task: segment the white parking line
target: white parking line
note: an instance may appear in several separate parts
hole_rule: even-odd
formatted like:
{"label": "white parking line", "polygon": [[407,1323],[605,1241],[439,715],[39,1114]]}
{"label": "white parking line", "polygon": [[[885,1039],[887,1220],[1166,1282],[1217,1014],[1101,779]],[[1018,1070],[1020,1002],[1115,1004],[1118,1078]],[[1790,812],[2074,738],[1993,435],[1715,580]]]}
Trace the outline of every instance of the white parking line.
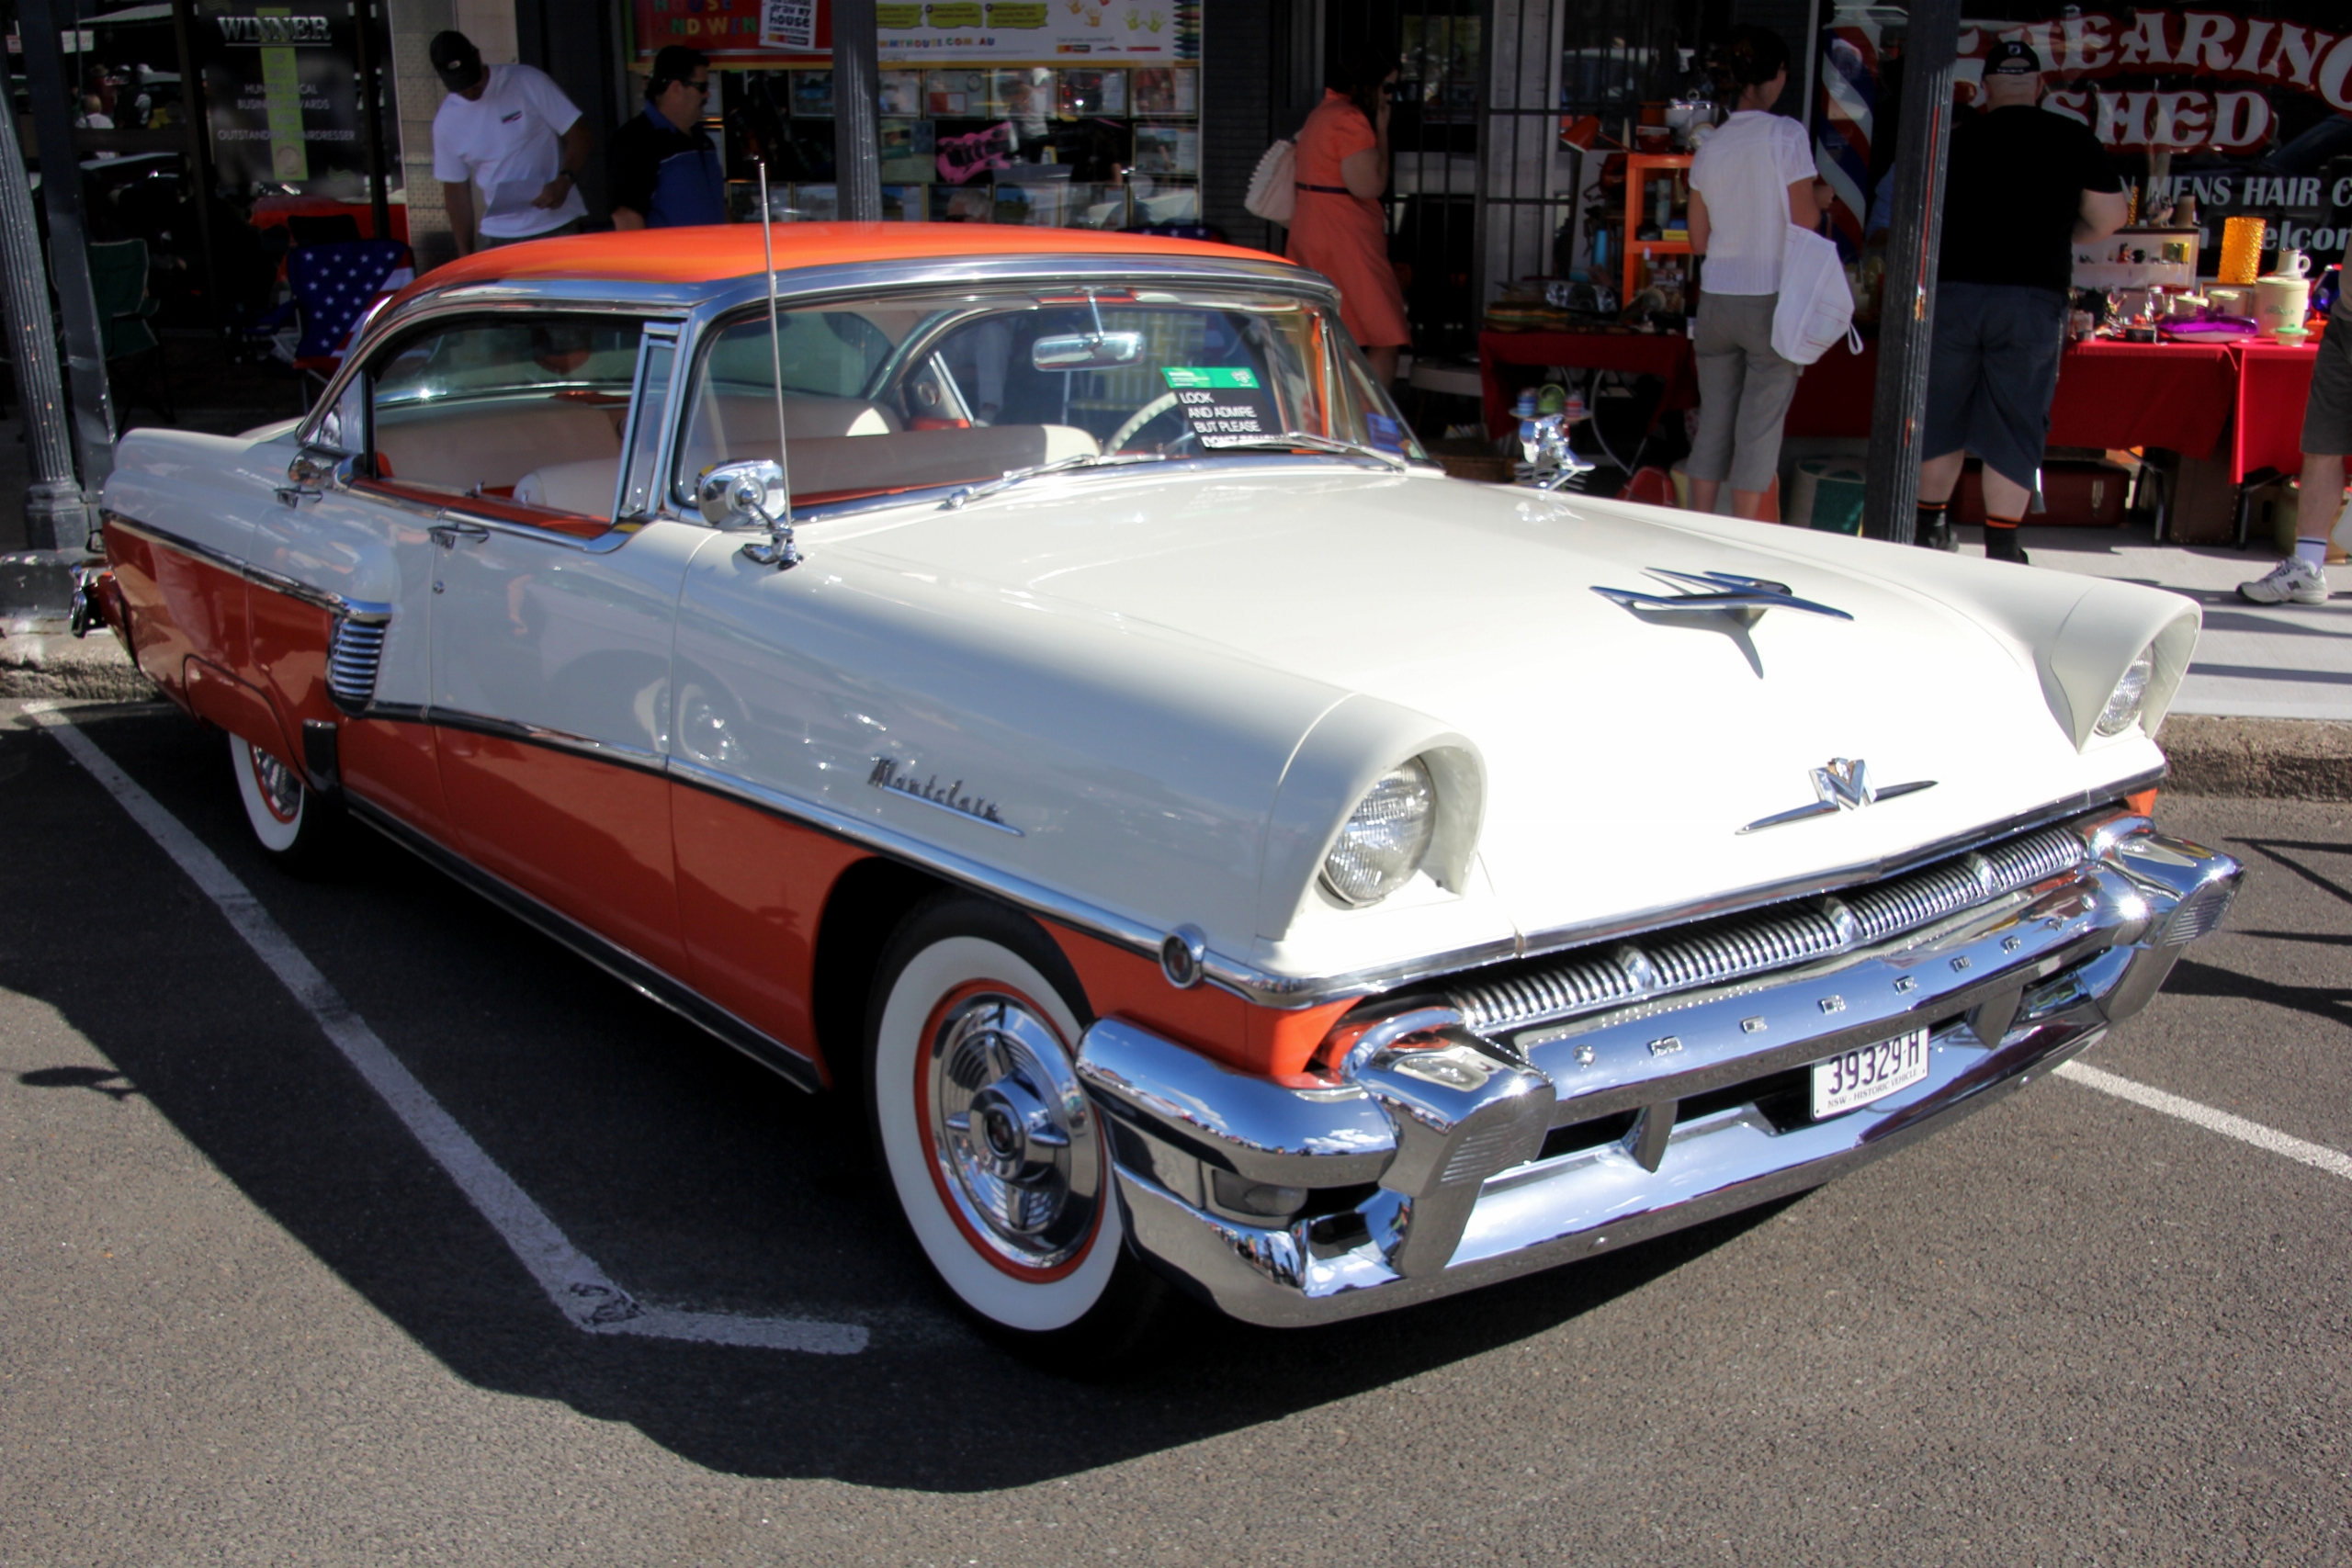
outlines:
{"label": "white parking line", "polygon": [[2107,1072],[2076,1060],[2064,1063],[2055,1069],[2055,1075],[2351,1180],[2352,1156],[2329,1147],[2295,1137],[2234,1115]]}
{"label": "white parking line", "polygon": [[854,1354],[867,1348],[868,1331],[858,1325],[779,1317],[752,1317],[654,1307],[636,1301],[583,1254],[415,1079],[214,853],[119,767],[52,703],[32,702],[21,710],[57,739],[219,908],[231,925],[311,1016],[331,1042],[462,1190],[570,1323],[583,1331],[824,1354]]}

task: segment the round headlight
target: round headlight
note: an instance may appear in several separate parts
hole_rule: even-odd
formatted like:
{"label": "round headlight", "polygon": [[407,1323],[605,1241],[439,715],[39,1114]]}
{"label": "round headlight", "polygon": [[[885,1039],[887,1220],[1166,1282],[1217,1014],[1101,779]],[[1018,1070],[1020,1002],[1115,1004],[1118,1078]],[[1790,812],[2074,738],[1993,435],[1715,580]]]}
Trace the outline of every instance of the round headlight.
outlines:
{"label": "round headlight", "polygon": [[1417,758],[1390,770],[1378,780],[1351,814],[1324,863],[1322,876],[1330,892],[1346,903],[1360,908],[1378,901],[1410,881],[1431,845],[1436,822],[1437,798],[1429,770]]}
{"label": "round headlight", "polygon": [[2152,649],[2143,651],[2124,671],[2094,725],[2094,734],[2103,738],[2111,738],[2121,734],[2138,722],[2154,671],[2153,652]]}

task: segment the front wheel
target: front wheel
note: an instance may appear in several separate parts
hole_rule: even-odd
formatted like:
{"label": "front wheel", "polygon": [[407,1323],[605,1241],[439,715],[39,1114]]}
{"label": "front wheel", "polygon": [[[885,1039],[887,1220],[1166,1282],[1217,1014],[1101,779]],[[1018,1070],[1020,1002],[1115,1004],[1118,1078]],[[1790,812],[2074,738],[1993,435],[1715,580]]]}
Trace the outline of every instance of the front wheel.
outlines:
{"label": "front wheel", "polygon": [[929,1263],[964,1308],[1015,1349],[1071,1373],[1100,1371],[1125,1359],[1163,1303],[1167,1288],[1128,1251],[1115,1194],[1108,1133],[1072,1067],[1080,1032],[1076,983],[1047,937],[1021,914],[978,898],[948,894],[921,906],[899,926],[881,965],[869,1011],[865,1086],[872,1127],[900,1206]]}
{"label": "front wheel", "polygon": [[334,812],[311,792],[293,767],[233,734],[228,739],[232,763],[248,823],[260,847],[271,859],[290,867],[306,867],[316,861],[332,831]]}

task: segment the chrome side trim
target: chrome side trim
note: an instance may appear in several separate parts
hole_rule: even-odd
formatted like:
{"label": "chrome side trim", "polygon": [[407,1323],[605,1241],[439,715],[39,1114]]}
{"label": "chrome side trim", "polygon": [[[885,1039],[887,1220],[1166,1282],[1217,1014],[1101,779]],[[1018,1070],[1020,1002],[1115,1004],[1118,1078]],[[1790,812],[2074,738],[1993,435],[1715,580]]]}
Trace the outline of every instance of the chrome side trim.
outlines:
{"label": "chrome side trim", "polygon": [[569,948],[641,995],[664,1007],[805,1090],[815,1092],[825,1087],[819,1065],[684,985],[644,959],[492,874],[389,812],[345,789],[345,798],[355,817],[501,908]]}
{"label": "chrome side trim", "polygon": [[388,625],[379,621],[364,621],[346,616],[337,618],[330,642],[326,682],[331,697],[338,709],[346,713],[362,713],[374,694]]}
{"label": "chrome side trim", "polygon": [[115,527],[207,562],[254,584],[288,596],[357,623],[381,625],[390,621],[394,606],[386,603],[352,599],[254,566],[199,542],[109,510],[103,513],[105,526]]}
{"label": "chrome side trim", "polygon": [[[1040,915],[1080,929],[1158,961],[1164,932],[873,821],[673,756],[667,761],[667,773],[678,782],[724,796],[855,844]],[[1252,1000],[1250,993],[1227,982],[1217,966],[1232,963],[1210,952],[1204,964],[1211,980]]]}
{"label": "chrome side trim", "polygon": [[548,748],[643,772],[664,773],[668,771],[667,760],[658,751],[506,719],[428,705],[370,704],[357,717],[428,725]]}

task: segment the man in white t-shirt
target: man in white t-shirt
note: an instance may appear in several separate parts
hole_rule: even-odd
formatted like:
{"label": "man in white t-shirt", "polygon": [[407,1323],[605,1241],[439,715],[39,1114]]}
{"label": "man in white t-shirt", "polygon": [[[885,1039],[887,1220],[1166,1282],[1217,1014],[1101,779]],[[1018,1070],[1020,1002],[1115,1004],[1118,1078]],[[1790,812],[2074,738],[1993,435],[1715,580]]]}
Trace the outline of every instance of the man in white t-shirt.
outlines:
{"label": "man in white t-shirt", "polygon": [[434,163],[460,255],[476,250],[475,190],[481,194],[479,248],[577,231],[584,223],[587,209],[576,187],[576,173],[585,166],[591,151],[590,130],[581,112],[547,74],[525,63],[484,67],[478,50],[464,34],[450,29],[435,36],[429,46],[430,62],[450,93],[435,114]]}

